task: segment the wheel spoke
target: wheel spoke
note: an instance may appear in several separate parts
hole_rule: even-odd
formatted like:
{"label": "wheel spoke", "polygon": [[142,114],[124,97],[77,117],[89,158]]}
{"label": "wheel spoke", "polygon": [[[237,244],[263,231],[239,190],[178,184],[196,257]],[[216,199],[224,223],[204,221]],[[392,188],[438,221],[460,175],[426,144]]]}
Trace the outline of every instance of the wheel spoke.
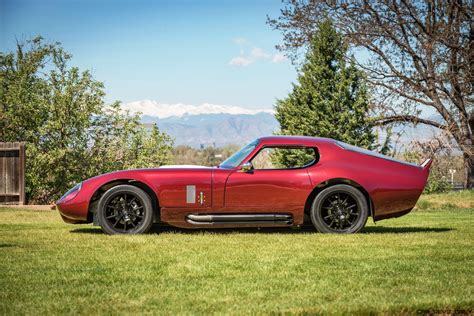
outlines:
{"label": "wheel spoke", "polygon": [[122,216],[120,216],[116,221],[114,225],[112,226],[116,227],[116,226],[119,222],[121,220]]}

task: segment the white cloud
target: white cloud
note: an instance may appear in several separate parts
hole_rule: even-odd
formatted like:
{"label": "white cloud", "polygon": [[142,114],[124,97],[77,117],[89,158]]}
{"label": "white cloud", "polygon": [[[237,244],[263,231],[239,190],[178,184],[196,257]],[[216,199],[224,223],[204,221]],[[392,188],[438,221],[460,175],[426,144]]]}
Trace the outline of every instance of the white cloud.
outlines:
{"label": "white cloud", "polygon": [[247,57],[243,56],[237,56],[239,57],[234,57],[230,60],[228,64],[231,66],[245,67],[253,63],[253,60]]}
{"label": "white cloud", "polygon": [[279,53],[275,53],[277,54],[274,54],[271,61],[273,62],[271,63],[280,63],[285,61],[286,59],[286,58],[283,54]]}
{"label": "white cloud", "polygon": [[242,37],[236,37],[238,38],[234,38],[233,41],[235,44],[240,45],[244,45],[248,44],[248,43],[247,39],[246,39]]}
{"label": "white cloud", "polygon": [[267,61],[273,63],[279,63],[283,62],[287,59],[283,54],[279,53],[272,54],[259,47],[253,47],[248,53],[250,42],[246,39],[242,37],[238,37],[232,39],[234,43],[238,45],[240,50],[240,55],[232,58],[227,64],[231,66],[242,67],[250,66],[249,65],[258,61]]}
{"label": "white cloud", "polygon": [[262,49],[257,47],[254,47],[251,51],[251,56],[252,56],[257,59],[267,59],[271,57],[271,55],[267,53]]}
{"label": "white cloud", "polygon": [[263,112],[270,113],[274,113],[273,109],[248,109],[236,106],[226,105],[218,105],[206,103],[199,105],[189,105],[180,103],[176,104],[165,104],[150,100],[142,100],[128,103],[122,105],[123,110],[128,110],[132,113],[137,113],[139,112],[145,115],[153,116],[161,118],[176,116],[180,117],[186,115],[213,114],[225,113],[230,114],[249,114],[251,115]]}

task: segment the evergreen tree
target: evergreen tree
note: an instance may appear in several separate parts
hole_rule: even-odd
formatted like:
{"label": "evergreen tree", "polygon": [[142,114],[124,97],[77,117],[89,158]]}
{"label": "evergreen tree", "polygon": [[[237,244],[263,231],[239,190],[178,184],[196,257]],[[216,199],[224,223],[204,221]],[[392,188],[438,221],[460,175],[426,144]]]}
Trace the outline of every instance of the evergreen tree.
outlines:
{"label": "evergreen tree", "polygon": [[[373,150],[376,139],[368,115],[369,106],[367,86],[363,72],[357,69],[353,60],[347,61],[347,46],[343,41],[342,37],[334,28],[331,20],[327,19],[320,27],[318,32],[314,35],[304,63],[297,78],[298,84],[294,84],[292,92],[284,99],[277,101],[275,116],[281,127],[280,133],[284,135],[296,135],[328,137]],[[291,157],[284,155],[277,158],[282,165],[289,165],[291,161],[305,159],[309,157]]]}

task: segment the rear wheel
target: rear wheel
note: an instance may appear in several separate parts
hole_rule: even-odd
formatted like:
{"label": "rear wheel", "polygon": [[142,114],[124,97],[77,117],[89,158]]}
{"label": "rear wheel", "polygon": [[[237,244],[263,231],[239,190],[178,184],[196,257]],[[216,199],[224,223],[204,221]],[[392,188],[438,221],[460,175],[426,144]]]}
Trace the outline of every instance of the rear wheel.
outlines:
{"label": "rear wheel", "polygon": [[153,223],[153,207],[149,196],[142,189],[129,185],[118,185],[108,190],[101,198],[99,202],[98,211],[97,215],[99,224],[104,232],[108,234],[138,234],[145,233],[149,230]]}
{"label": "rear wheel", "polygon": [[359,231],[365,226],[368,216],[368,204],[364,195],[357,188],[347,185],[342,184],[332,186],[325,189],[318,194],[313,202],[311,210],[311,219],[313,224],[320,233],[355,233]]}

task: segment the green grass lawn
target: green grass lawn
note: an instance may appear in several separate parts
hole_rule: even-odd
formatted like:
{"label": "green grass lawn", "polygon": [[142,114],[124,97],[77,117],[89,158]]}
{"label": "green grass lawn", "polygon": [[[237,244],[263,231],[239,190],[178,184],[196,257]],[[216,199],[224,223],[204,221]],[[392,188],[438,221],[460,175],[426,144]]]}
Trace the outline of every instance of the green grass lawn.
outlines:
{"label": "green grass lawn", "polygon": [[375,226],[370,219],[363,233],[352,235],[326,235],[315,233],[310,227],[299,230],[284,229],[191,231],[156,227],[151,234],[139,236],[106,236],[96,227],[89,225],[68,225],[63,223],[56,211],[28,211],[0,208],[0,314],[44,314],[81,313],[85,314],[178,313],[246,313],[298,313],[305,314],[322,313],[415,312],[421,309],[474,309],[474,192],[462,192],[442,195],[423,196],[417,209],[404,217],[378,222]]}

